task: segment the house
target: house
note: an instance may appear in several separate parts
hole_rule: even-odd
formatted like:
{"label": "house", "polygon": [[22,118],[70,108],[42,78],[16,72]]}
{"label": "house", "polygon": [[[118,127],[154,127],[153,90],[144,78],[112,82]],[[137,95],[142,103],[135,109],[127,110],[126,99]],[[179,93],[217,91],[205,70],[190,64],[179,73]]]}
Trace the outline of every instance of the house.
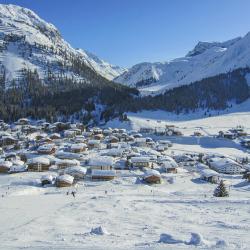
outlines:
{"label": "house", "polygon": [[45,144],[40,146],[39,146],[37,150],[38,153],[41,154],[54,154],[56,150],[56,148],[54,144]]}
{"label": "house", "polygon": [[100,141],[98,140],[89,140],[87,144],[88,144],[88,148],[91,149],[97,148],[95,149],[97,149],[101,147]]}
{"label": "house", "polygon": [[147,147],[147,145],[146,138],[135,138],[134,145],[138,147]]}
{"label": "house", "polygon": [[33,157],[35,158],[28,159],[27,163],[28,167],[28,171],[33,171],[37,172],[48,171],[50,166],[50,160],[48,158],[39,156],[37,157]]}
{"label": "house", "polygon": [[93,137],[94,140],[102,140],[104,136],[103,134],[94,134]]}
{"label": "house", "polygon": [[204,135],[199,131],[194,131],[194,132],[193,136],[200,137]]}
{"label": "house", "polygon": [[201,171],[201,179],[214,184],[218,184],[220,181],[220,176],[219,178],[218,173],[213,170],[209,169],[204,169],[202,170]]}
{"label": "house", "polygon": [[19,141],[11,136],[3,136],[0,140],[0,146],[2,147],[6,146],[10,146],[14,145]]}
{"label": "house", "polygon": [[46,185],[50,185],[55,184],[56,178],[56,174],[50,174],[46,175],[43,175],[41,178],[41,182],[42,186]]}
{"label": "house", "polygon": [[118,138],[115,136],[111,136],[107,139],[109,143],[118,143],[119,142],[119,138]]}
{"label": "house", "polygon": [[84,143],[79,143],[75,144],[72,144],[70,147],[70,151],[74,153],[78,153],[85,152],[87,149],[87,145]]}
{"label": "house", "polygon": [[1,160],[0,163],[0,173],[8,173],[12,165],[13,165],[12,162],[8,161],[5,161]]}
{"label": "house", "polygon": [[240,174],[244,172],[245,171],[240,164],[233,160],[229,158],[225,158],[216,157],[208,159],[208,165],[209,165],[211,169],[215,170],[217,172],[227,174]]}
{"label": "house", "polygon": [[173,163],[172,161],[166,161],[162,163],[162,167],[165,172],[168,173],[172,173],[176,174],[177,172],[178,165],[173,159]]}
{"label": "house", "polygon": [[61,139],[61,138],[60,134],[56,133],[51,134],[49,137],[51,140],[57,140]]}
{"label": "house", "polygon": [[245,179],[250,182],[250,165],[248,164],[246,169],[245,170],[245,171],[242,178]]}
{"label": "house", "polygon": [[73,167],[69,167],[64,170],[64,174],[67,174],[73,176],[75,180],[80,180],[84,179],[85,176],[87,172],[87,169],[85,167],[77,166],[71,166]]}
{"label": "house", "polygon": [[219,131],[219,133],[218,137],[220,137],[233,140],[234,139],[236,138],[236,134],[229,131],[223,132],[224,131]]}
{"label": "house", "polygon": [[57,159],[55,163],[55,165],[56,165],[58,169],[64,169],[69,167],[73,167],[80,166],[80,162],[78,160],[74,159]]}
{"label": "house", "polygon": [[74,181],[74,177],[70,175],[66,174],[62,174],[64,175],[61,175],[56,178],[56,182],[55,182],[57,187],[68,187],[73,185]]}
{"label": "house", "polygon": [[145,156],[139,156],[135,157],[131,157],[130,162],[131,160],[131,165],[132,167],[145,168],[152,168],[152,162],[150,162],[150,158]]}
{"label": "house", "polygon": [[108,150],[105,154],[108,156],[116,157],[120,157],[124,154],[123,153],[124,150],[120,148],[112,148]]}
{"label": "house", "polygon": [[64,137],[67,138],[74,138],[76,135],[77,134],[75,130],[71,129],[67,130],[65,130],[64,133]]}
{"label": "house", "polygon": [[146,182],[150,184],[157,184],[161,183],[161,176],[159,172],[155,170],[148,170],[144,173],[143,180]]}
{"label": "house", "polygon": [[141,128],[140,129],[140,133],[151,134],[155,131],[151,128],[143,127]]}
{"label": "house", "polygon": [[114,158],[109,156],[98,156],[94,158],[92,158],[89,160],[89,164],[88,164],[93,171],[95,169],[100,170],[109,170],[113,169],[114,162]]}
{"label": "house", "polygon": [[114,170],[103,170],[93,169],[91,172],[91,176],[92,180],[102,180],[104,181],[109,180],[113,180],[116,176],[116,171]]}
{"label": "house", "polygon": [[73,159],[81,161],[84,161],[85,160],[85,156],[83,154],[79,153],[66,152],[62,151],[57,151],[59,152],[56,152],[55,156],[60,159]]}
{"label": "house", "polygon": [[167,147],[172,147],[173,145],[171,141],[167,140],[158,140],[158,144],[161,145],[163,145]]}
{"label": "house", "polygon": [[28,125],[29,124],[29,120],[26,118],[22,118],[18,119],[18,121],[16,123],[16,124],[21,125]]}

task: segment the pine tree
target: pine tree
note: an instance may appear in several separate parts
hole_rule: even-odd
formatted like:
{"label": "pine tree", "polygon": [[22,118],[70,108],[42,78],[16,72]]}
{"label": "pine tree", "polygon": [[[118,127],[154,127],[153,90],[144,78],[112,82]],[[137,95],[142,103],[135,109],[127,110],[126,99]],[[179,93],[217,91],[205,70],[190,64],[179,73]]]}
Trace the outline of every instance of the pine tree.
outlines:
{"label": "pine tree", "polygon": [[219,184],[215,190],[214,192],[214,196],[217,197],[228,197],[229,195],[229,193],[227,189],[226,185],[225,185],[223,180],[221,180]]}

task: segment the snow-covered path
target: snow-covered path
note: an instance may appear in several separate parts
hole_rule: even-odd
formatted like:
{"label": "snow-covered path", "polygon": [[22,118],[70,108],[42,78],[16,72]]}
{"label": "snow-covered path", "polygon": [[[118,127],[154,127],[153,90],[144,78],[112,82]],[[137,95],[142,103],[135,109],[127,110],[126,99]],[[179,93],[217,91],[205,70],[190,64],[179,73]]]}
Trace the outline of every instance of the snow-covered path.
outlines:
{"label": "snow-covered path", "polygon": [[[3,185],[0,190],[2,196],[0,206],[1,214],[0,221],[1,225],[0,232],[1,248],[22,248],[63,249],[67,248],[96,249],[131,249],[138,248],[161,249],[190,249],[198,246],[181,243],[173,245],[159,242],[160,235],[164,233],[172,235],[174,239],[179,239],[185,242],[189,241],[191,233],[197,233],[202,235],[206,241],[200,243],[200,249],[213,248],[219,245],[227,249],[248,249],[250,241],[249,237],[250,223],[250,202],[250,185],[232,185],[229,198],[219,199],[211,197],[215,186],[197,180],[199,174],[183,172],[174,176],[165,174],[165,180],[162,185],[150,186],[136,182],[136,173],[122,173],[121,177],[111,182],[82,182],[76,187],[77,193],[75,200],[71,195],[66,196],[67,188],[59,189],[52,187],[43,188],[31,183],[34,179],[39,177],[40,173],[26,173],[21,176],[14,176],[2,175],[0,180]],[[101,226],[105,231],[104,235],[91,233],[92,229]],[[243,182],[240,178],[235,177],[229,181],[235,184]],[[174,183],[170,184],[166,181],[169,176],[174,177]],[[13,185],[13,179],[17,180]]]}

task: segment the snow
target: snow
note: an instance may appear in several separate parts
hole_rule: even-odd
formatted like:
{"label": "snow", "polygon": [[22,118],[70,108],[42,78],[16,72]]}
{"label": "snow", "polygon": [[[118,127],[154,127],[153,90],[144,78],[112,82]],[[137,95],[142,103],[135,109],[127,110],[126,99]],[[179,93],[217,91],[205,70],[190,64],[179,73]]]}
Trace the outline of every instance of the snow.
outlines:
{"label": "snow", "polygon": [[125,249],[139,249],[143,248],[158,249],[190,249],[194,248],[201,249],[213,249],[217,247],[228,249],[248,249],[250,224],[248,211],[249,201],[249,185],[244,187],[235,187],[236,183],[241,183],[240,176],[233,179],[230,192],[230,197],[221,199],[212,197],[214,185],[205,183],[199,184],[192,181],[194,177],[192,173],[187,172],[177,175],[173,184],[165,183],[155,186],[149,186],[135,183],[133,176],[137,176],[136,172],[130,172],[131,177],[127,177],[127,171],[122,171],[119,176],[119,185],[116,181],[108,182],[91,182],[87,180],[79,182],[75,198],[66,194],[66,190],[53,187],[41,188],[31,180],[38,178],[42,174],[29,172],[14,176],[2,175],[0,181],[0,194],[5,196],[1,198],[0,206],[2,215],[0,219],[1,226],[0,231],[1,247],[6,249],[24,246],[29,249],[40,248],[58,248],[63,249],[67,248],[96,249],[108,248]]}
{"label": "snow", "polygon": [[91,158],[89,161],[89,165],[92,166],[113,166],[114,162],[114,159],[112,157],[108,156],[98,156],[100,157]]}
{"label": "snow", "polygon": [[[10,87],[11,80],[13,79],[17,80],[22,77],[20,73],[20,69],[27,69],[34,70],[36,69],[41,79],[45,79],[47,63],[50,62],[54,75],[60,75],[60,67],[54,66],[63,63],[70,64],[70,62],[64,58],[62,54],[55,52],[64,51],[69,55],[74,56],[79,58],[95,71],[104,77],[111,80],[127,70],[113,65],[112,65],[102,60],[90,53],[85,51],[72,48],[61,36],[59,32],[54,25],[48,23],[42,19],[31,10],[14,5],[8,4],[9,5],[0,4],[0,43],[8,46],[0,54],[0,64],[4,65],[6,69],[6,73],[7,87]],[[54,51],[47,52],[39,49],[32,49],[32,55],[29,54],[29,45],[34,46],[35,44],[44,46],[45,44],[49,48],[55,47]],[[11,42],[6,43],[3,39],[4,35],[11,35],[17,35],[20,39],[25,36],[24,43],[23,41]],[[80,82],[87,80],[85,78],[70,71],[63,71],[64,76],[71,77]]]}
{"label": "snow", "polygon": [[244,68],[250,65],[250,48],[249,44],[250,38],[250,32],[243,37],[238,38],[220,43],[216,42],[208,43],[201,42],[196,46],[194,50],[182,58],[178,58],[168,62],[142,63],[136,65],[132,67],[127,71],[116,78],[115,81],[122,84],[135,87],[138,82],[144,81],[150,79],[155,79],[155,82],[149,84],[138,88],[143,95],[154,95],[159,94],[169,89],[201,80],[208,77],[215,76],[222,73],[226,73],[239,68]]}
{"label": "snow", "polygon": [[57,181],[62,181],[67,183],[72,184],[74,180],[74,177],[68,174],[65,174],[61,175],[57,177]]}
{"label": "snow", "polygon": [[37,157],[33,157],[35,158],[28,159],[28,164],[37,164],[50,165],[50,160],[46,157],[39,156]]}
{"label": "snow", "polygon": [[152,170],[154,169],[150,170],[152,169],[148,170],[147,170],[144,175],[145,178],[152,176],[154,176],[161,177],[160,173],[156,170]]}

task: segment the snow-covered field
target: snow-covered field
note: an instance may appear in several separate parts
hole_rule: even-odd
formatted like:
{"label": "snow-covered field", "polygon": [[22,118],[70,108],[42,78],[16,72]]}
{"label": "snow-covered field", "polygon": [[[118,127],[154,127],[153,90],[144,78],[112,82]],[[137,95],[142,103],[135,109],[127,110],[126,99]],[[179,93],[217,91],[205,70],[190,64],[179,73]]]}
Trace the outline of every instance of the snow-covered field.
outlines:
{"label": "snow-covered field", "polygon": [[[229,178],[231,185],[229,198],[213,198],[213,191],[216,185],[204,183],[198,179],[199,175],[195,173],[182,170],[177,175],[169,174],[163,174],[164,184],[150,186],[136,182],[139,172],[120,172],[118,178],[110,182],[92,182],[88,181],[80,182],[75,188],[61,188],[49,187],[43,188],[37,185],[34,180],[40,177],[40,173],[30,173],[1,176],[0,181],[1,204],[0,233],[1,249],[15,248],[36,249],[136,249],[188,249],[192,248],[209,249],[219,248],[230,249],[249,249],[250,211],[250,185],[245,183],[238,175]],[[75,199],[72,195],[66,195],[66,191],[77,190]],[[173,177],[172,185],[166,180],[169,176]],[[194,238],[191,242],[191,234],[194,234]],[[164,234],[171,235],[170,239]]]}
{"label": "snow-covered field", "polygon": [[[0,176],[0,209],[1,213],[0,222],[0,249],[22,248],[27,249],[189,249],[249,249],[250,241],[249,235],[250,225],[250,183],[242,179],[242,175],[221,176],[229,182],[230,190],[230,196],[226,198],[214,198],[213,193],[216,185],[199,180],[200,174],[192,169],[179,168],[177,174],[162,174],[163,184],[148,185],[139,181],[142,171],[119,170],[117,179],[106,182],[94,182],[88,179],[79,182],[72,188],[42,187],[39,183],[40,177],[45,173],[34,173],[30,172]],[[129,114],[130,123],[109,122],[108,126],[124,126],[131,129],[136,129],[147,126],[165,126],[165,124],[174,124],[180,128],[184,135],[179,137],[168,137],[173,143],[173,147],[168,150],[173,153],[184,152],[209,152],[225,154],[231,156],[250,156],[249,152],[245,150],[236,142],[230,140],[213,138],[213,134],[222,129],[230,128],[239,125],[244,125],[249,132],[250,126],[250,116],[248,112],[240,113],[233,113],[201,119],[192,117],[178,119],[163,112],[143,112],[139,114]],[[205,136],[199,139],[189,135],[199,128]],[[75,198],[71,195],[72,190],[77,192]],[[160,138],[152,136],[156,140]]]}

